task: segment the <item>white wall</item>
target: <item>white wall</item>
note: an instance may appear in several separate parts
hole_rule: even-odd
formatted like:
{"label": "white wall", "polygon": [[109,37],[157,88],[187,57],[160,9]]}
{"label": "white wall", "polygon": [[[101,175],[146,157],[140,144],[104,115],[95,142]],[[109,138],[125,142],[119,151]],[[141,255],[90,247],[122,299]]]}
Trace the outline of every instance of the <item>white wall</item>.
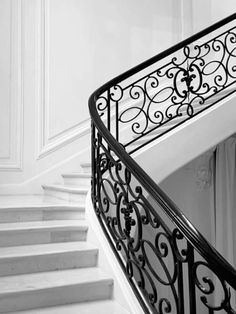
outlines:
{"label": "white wall", "polygon": [[215,22],[228,16],[236,12],[236,2],[233,0],[226,0],[222,2],[223,1],[217,0],[211,0],[211,10],[212,22]]}
{"label": "white wall", "polygon": [[236,12],[236,4],[235,0],[226,0],[222,2],[222,0],[181,0],[177,1],[181,11],[182,21],[181,30],[181,34],[182,40],[200,31],[214,23]]}
{"label": "white wall", "polygon": [[179,40],[180,18],[179,7],[174,0],[162,1],[151,0],[139,1],[111,0],[87,1],[77,0],[0,0],[0,113],[0,193],[11,191],[12,183],[16,191],[21,184],[21,190],[34,187],[33,182],[40,182],[54,177],[59,170],[70,170],[78,167],[80,161],[88,158],[89,130],[89,116],[87,106],[87,100],[92,91],[109,79],[161,51]]}
{"label": "white wall", "polygon": [[85,1],[79,0],[0,0],[0,113],[0,193],[5,193],[14,184],[28,186],[33,187],[32,182],[43,182],[48,178],[52,179],[62,170],[73,170],[78,167],[79,163],[89,157],[89,116],[87,106],[87,100],[91,92],[106,81],[197,31],[233,12],[235,5],[234,0],[226,0],[223,7],[220,0],[169,0],[165,1],[157,0],[136,1],[114,0]]}
{"label": "white wall", "polygon": [[19,14],[20,8],[18,1],[0,0],[0,38],[1,42],[0,57],[0,105],[1,110],[0,119],[0,171],[17,171],[21,169],[22,163],[21,149],[22,145],[22,94],[21,73],[22,75],[21,60],[21,50],[20,45],[21,39],[20,18]]}
{"label": "white wall", "polygon": [[[212,188],[213,190],[212,165],[210,158],[213,156],[213,150],[210,155],[204,158],[204,155],[197,158],[179,169],[166,178],[160,185],[165,192],[175,203],[191,222],[206,238],[210,242],[214,244],[214,220],[211,210],[214,202]],[[205,182],[205,175],[201,176],[202,171],[206,171],[209,178]],[[201,159],[205,159],[203,163]]]}

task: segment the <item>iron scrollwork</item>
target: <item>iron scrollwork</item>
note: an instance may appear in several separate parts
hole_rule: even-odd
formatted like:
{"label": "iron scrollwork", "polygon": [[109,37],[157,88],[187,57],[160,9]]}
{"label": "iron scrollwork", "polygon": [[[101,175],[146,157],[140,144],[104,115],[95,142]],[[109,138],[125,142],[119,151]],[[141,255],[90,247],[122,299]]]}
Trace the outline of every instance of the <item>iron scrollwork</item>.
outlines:
{"label": "iron scrollwork", "polygon": [[[201,309],[198,313],[217,313],[223,310],[227,313],[236,314],[231,303],[231,293],[227,282],[212,270],[210,265],[202,259],[195,261],[193,247],[171,221],[166,221],[159,215],[160,205],[149,200],[148,194],[133,176],[131,171],[120,161],[112,150],[108,148],[102,137],[98,134],[97,138],[94,142],[95,155],[97,155],[94,181],[96,182],[93,194],[94,207],[101,224],[105,226],[114,247],[119,256],[127,276],[132,284],[139,292],[141,296],[151,309],[151,312],[160,314],[169,313],[182,314],[187,309],[191,299],[183,287],[192,284],[191,292],[197,290],[201,292],[199,299],[195,302],[194,306]],[[218,305],[215,300],[207,300],[219,286],[223,292]],[[197,271],[203,265],[207,270],[207,274]],[[203,312],[201,307],[202,303],[207,310]],[[193,252],[191,262],[189,247]],[[192,278],[191,282],[187,280],[186,274]],[[216,283],[213,279],[213,275],[219,279]]]}
{"label": "iron scrollwork", "polygon": [[[97,216],[118,260],[146,313],[162,314],[166,313],[179,314],[206,314],[223,313],[236,314],[235,295],[236,285],[229,277],[225,278],[227,264],[212,253],[215,260],[226,267],[222,270],[215,266],[208,257],[207,250],[211,248],[200,234],[193,230],[178,209],[159,191],[158,197],[154,192],[150,178],[146,175],[143,182],[135,173],[134,169],[137,165],[122,158],[136,141],[137,149],[150,141],[149,134],[154,139],[199,113],[235,91],[236,73],[236,26],[215,36],[215,29],[211,29],[212,35],[206,41],[203,36],[198,36],[199,41],[187,40],[186,44],[172,51],[156,61],[149,62],[146,67],[137,68],[132,74],[122,76],[103,87],[90,104],[91,113],[96,105],[97,118],[92,117],[92,199]],[[113,135],[117,142],[112,146],[106,132]],[[99,128],[98,117],[107,128],[102,132]],[[236,15],[229,20],[235,20]],[[138,142],[142,137],[144,142]],[[206,31],[204,36],[211,33]],[[168,212],[166,208],[168,202]]]}
{"label": "iron scrollwork", "polygon": [[[201,293],[200,300],[204,305],[211,313],[215,313],[219,312],[235,314],[236,312],[232,307],[231,300],[231,290],[228,286],[222,275],[217,274],[211,269],[211,265],[205,261],[199,261],[194,263],[192,271],[193,276],[197,287]],[[201,266],[206,269],[208,274],[202,276],[200,270],[198,274],[198,270]]]}
{"label": "iron scrollwork", "polygon": [[[97,215],[103,224],[105,224],[112,239],[114,246],[119,253],[124,264],[128,278],[141,290],[143,295],[151,307],[154,313],[180,313],[178,309],[178,290],[176,286],[178,275],[177,260],[180,260],[179,253],[177,255],[177,242],[179,237],[177,232],[172,232],[162,220],[148,201],[143,189],[141,186],[136,186],[131,172],[119,161],[115,160],[114,153],[106,149],[101,138],[97,142],[96,149],[98,158],[96,164],[96,184],[95,203]],[[166,287],[166,291],[169,297],[162,295],[162,286]],[[145,233],[149,229],[150,235]]]}
{"label": "iron scrollwork", "polygon": [[129,147],[133,143],[143,138],[150,142],[150,137],[155,138],[160,136],[167,131],[189,119],[210,106],[220,99],[225,97],[235,89],[236,71],[236,27],[234,27],[226,31],[202,44],[194,44],[183,47],[180,51],[166,60],[165,64],[152,71],[144,76],[140,73],[141,78],[137,79],[130,83],[131,79],[119,83],[111,87],[109,91],[101,95],[98,100],[97,106],[98,112],[103,115],[109,103],[112,108],[110,119],[115,119],[113,131],[116,138],[123,128],[123,135],[120,140],[125,147]]}

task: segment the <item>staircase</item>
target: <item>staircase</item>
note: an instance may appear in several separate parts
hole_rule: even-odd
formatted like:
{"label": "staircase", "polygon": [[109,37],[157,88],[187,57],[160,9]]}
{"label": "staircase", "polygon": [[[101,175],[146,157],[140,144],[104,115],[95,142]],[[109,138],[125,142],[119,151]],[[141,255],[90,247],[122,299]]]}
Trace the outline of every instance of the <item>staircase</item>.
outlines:
{"label": "staircase", "polygon": [[236,314],[236,271],[204,237],[158,184],[170,174],[227,138],[236,132],[236,109],[235,105],[236,85],[236,12],[230,16],[112,79],[99,88],[90,96],[89,106],[92,123],[92,202],[98,220],[107,239],[112,245],[114,255],[120,264],[145,313],[206,314],[223,313]]}
{"label": "staircase", "polygon": [[78,313],[85,314],[98,312],[102,313],[127,314],[128,312],[113,299],[113,279],[101,270],[98,265],[99,249],[87,241],[88,223],[85,217],[85,199],[90,183],[90,164],[81,164],[82,173],[63,174],[64,185],[43,185],[44,195],[26,195],[4,196],[0,197],[0,283],[0,313],[40,313],[44,314],[61,313],[71,314]]}
{"label": "staircase", "polygon": [[[94,312],[128,314],[127,310],[114,299],[114,278],[102,270],[98,262],[98,248],[88,241],[89,224],[85,217],[85,200],[90,184],[90,170],[92,175],[91,201],[102,231],[111,246],[112,250],[144,313],[207,314],[222,313],[235,314],[236,271],[199,232],[170,198],[156,185],[169,174],[232,134],[236,132],[235,88],[236,84],[236,25],[236,13],[113,79],[95,91],[88,100],[92,123],[92,164],[82,164],[83,173],[63,174],[64,185],[43,185],[44,196],[28,196],[0,197],[0,216],[0,313],[49,313],[88,314]],[[134,161],[133,154],[145,147],[148,156],[147,169],[139,162],[139,154]]]}

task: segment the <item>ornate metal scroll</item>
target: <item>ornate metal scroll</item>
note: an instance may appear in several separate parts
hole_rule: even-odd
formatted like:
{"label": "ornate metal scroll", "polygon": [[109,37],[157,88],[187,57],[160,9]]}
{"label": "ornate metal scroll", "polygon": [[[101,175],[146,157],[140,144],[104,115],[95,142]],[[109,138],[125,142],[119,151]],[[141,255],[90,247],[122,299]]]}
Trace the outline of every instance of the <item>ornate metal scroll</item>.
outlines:
{"label": "ornate metal scroll", "polygon": [[[134,151],[218,102],[235,91],[236,73],[236,27],[231,27],[226,31],[215,33],[217,29],[236,19],[235,14],[209,28],[162,54],[151,59],[106,84],[91,96],[89,103],[92,120],[92,200],[98,219],[109,242],[137,297],[146,313],[162,314],[166,313],[179,314],[236,314],[236,271],[224,260],[192,225],[176,206],[126,153]],[[202,171],[204,182],[208,183],[209,179]],[[142,178],[137,172],[144,174]],[[206,39],[205,35],[211,36]],[[136,143],[135,148],[131,147]]]}
{"label": "ornate metal scroll", "polygon": [[[236,90],[236,27],[234,27],[200,44],[196,43],[186,46],[176,53],[167,57],[163,65],[157,64],[155,69],[145,75],[141,72],[139,78],[131,78],[113,86],[99,97],[97,104],[97,108],[101,115],[107,119],[109,127],[113,124],[112,133],[126,148],[135,143],[142,144],[160,136],[214,104]],[[108,118],[105,111],[110,108]]]}
{"label": "ornate metal scroll", "polygon": [[[179,314],[188,313],[216,313],[223,310],[227,313],[236,313],[231,307],[231,297],[232,291],[220,272],[216,274],[212,269],[210,263],[205,261],[202,257],[195,253],[195,249],[186,239],[181,232],[163,212],[160,204],[152,199],[145,190],[135,178],[130,170],[123,164],[97,131],[94,131],[93,145],[94,163],[93,196],[93,203],[99,220],[104,229],[128,279],[150,313],[162,314],[167,313]],[[220,291],[218,298],[213,297],[215,290]]]}

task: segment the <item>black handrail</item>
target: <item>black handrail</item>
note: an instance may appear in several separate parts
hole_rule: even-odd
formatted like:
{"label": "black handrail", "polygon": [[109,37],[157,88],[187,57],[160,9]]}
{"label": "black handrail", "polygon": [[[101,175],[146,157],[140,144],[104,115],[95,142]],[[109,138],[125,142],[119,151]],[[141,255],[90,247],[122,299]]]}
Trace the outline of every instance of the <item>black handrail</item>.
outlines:
{"label": "black handrail", "polygon": [[[102,94],[126,79],[148,67],[153,64],[170,55],[223,26],[236,19],[236,13],[235,13],[219,22],[218,22],[195,35],[170,48],[111,80],[95,91],[89,98],[89,108],[92,121],[93,130],[92,135],[92,146],[96,145],[94,135],[95,129],[99,136],[103,138],[108,146],[108,151],[112,151],[119,161],[124,164],[127,170],[131,172],[138,182],[152,197],[170,219],[177,227],[183,235],[200,254],[206,261],[210,261],[211,269],[217,274],[219,274],[219,268],[223,274],[223,277],[232,288],[236,290],[236,271],[201,234],[192,224],[175,204],[147,174],[129,155],[121,144],[117,142],[117,141],[109,131],[102,120],[96,107],[96,103]],[[93,177],[95,186],[97,178]],[[93,165],[96,160],[92,160]],[[232,312],[227,313],[234,313],[231,308]]]}
{"label": "black handrail", "polygon": [[224,269],[224,276],[230,284],[236,289],[236,271],[212,246],[191,223],[172,200],[164,192],[147,174],[124,149],[114,138],[107,129],[101,120],[95,106],[97,98],[96,99],[97,91],[89,98],[89,108],[93,123],[109,144],[112,149],[119,158],[126,166],[130,171],[132,168],[132,172],[141,184],[162,207],[170,218],[178,227],[186,237],[204,258],[211,261],[215,271],[219,271],[219,267]]}

